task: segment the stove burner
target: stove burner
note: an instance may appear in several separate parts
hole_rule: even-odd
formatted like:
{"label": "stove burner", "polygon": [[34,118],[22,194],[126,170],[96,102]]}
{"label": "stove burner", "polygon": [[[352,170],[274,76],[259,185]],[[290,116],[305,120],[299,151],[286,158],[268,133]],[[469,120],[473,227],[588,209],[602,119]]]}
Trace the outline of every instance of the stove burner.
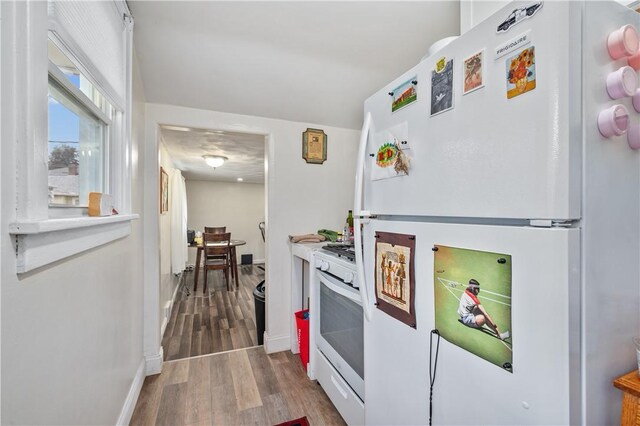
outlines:
{"label": "stove burner", "polygon": [[322,247],[322,249],[330,252],[335,254],[339,257],[343,257],[350,261],[355,262],[355,250],[354,245],[338,244],[329,244]]}

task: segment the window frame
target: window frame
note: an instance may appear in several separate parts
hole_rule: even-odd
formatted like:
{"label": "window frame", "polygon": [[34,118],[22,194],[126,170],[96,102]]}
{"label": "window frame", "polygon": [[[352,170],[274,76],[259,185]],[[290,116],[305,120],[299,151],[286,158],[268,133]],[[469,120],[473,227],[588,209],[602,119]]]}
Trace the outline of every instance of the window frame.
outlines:
{"label": "window frame", "polygon": [[[51,72],[47,46],[51,32],[57,32],[49,20],[47,2],[2,2],[3,16],[8,16],[6,36],[3,41],[4,59],[9,59],[3,74],[3,105],[11,106],[13,121],[2,122],[11,126],[7,133],[15,135],[10,153],[15,156],[15,207],[13,217],[8,220],[8,231],[14,238],[17,274],[28,272],[62,259],[127,236],[131,233],[131,221],[140,217],[131,212],[131,140],[132,70],[133,50],[132,39],[133,21],[124,0],[111,0],[123,18],[123,53],[125,57],[124,83],[126,88],[122,102],[114,102],[112,95],[86,67],[77,68],[95,86],[114,108],[108,140],[107,157],[109,178],[105,179],[119,214],[105,217],[86,217],[82,208],[49,208],[48,179],[48,107],[47,96]],[[60,34],[56,34],[54,40],[59,48],[63,44],[65,54],[73,53],[60,38]],[[61,82],[59,73],[55,80],[66,88],[66,76]],[[76,64],[79,55],[70,54]],[[12,83],[4,87],[4,82]],[[54,65],[63,76],[63,72]]]}
{"label": "window frame", "polygon": [[[100,108],[83,92],[73,84],[56,64],[49,60],[48,73],[49,78],[54,80],[57,85],[66,93],[63,94],[72,100],[77,102],[105,126],[103,133],[102,161],[102,193],[110,193],[110,185],[109,178],[112,173],[110,170],[111,166],[109,153],[112,147],[117,141],[113,140],[114,131],[111,118]],[[81,214],[77,214],[77,210],[70,210],[69,207],[78,207],[86,210],[88,206],[79,201],[79,205],[75,206],[48,203],[49,211],[49,217],[56,216],[73,217],[84,216],[86,212],[81,212]],[[114,106],[110,104],[114,114],[120,112]],[[60,212],[51,210],[63,209]]]}

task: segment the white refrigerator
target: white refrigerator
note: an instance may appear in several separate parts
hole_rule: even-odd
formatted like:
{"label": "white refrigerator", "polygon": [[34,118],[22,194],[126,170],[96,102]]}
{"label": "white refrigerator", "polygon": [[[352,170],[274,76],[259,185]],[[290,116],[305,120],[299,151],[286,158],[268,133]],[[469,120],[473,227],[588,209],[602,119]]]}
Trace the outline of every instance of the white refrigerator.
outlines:
{"label": "white refrigerator", "polygon": [[[365,422],[372,425],[413,425],[429,423],[431,331],[441,319],[450,335],[441,339],[433,397],[433,424],[613,424],[619,420],[622,394],[612,386],[612,380],[636,367],[632,338],[640,332],[640,165],[638,152],[629,147],[627,134],[603,136],[598,121],[601,111],[621,104],[629,116],[614,111],[614,126],[640,126],[640,116],[628,94],[613,100],[605,85],[609,74],[627,65],[629,52],[615,60],[608,49],[608,35],[616,30],[627,32],[609,41],[633,49],[633,34],[620,29],[628,23],[640,29],[640,15],[615,2],[550,2],[513,2],[373,94],[364,104],[365,118],[360,147],[355,200],[357,257],[364,308]],[[394,258],[408,269],[399,279],[378,255],[381,232],[412,236],[412,260]],[[499,340],[489,325],[465,324],[459,312],[471,278],[479,280],[480,302],[501,331],[510,335]],[[413,322],[400,320],[377,302],[386,294],[408,304],[399,293],[386,287],[389,276],[396,289],[409,284],[408,274],[413,280]],[[389,170],[384,158],[399,156],[402,151],[409,171]],[[488,359],[497,351],[510,357],[507,364]],[[503,264],[511,271],[496,278],[492,271]],[[497,262],[483,267],[481,257],[495,255]],[[418,97],[404,106],[400,92]],[[499,280],[507,289],[491,290]],[[384,150],[389,141],[398,149]]]}

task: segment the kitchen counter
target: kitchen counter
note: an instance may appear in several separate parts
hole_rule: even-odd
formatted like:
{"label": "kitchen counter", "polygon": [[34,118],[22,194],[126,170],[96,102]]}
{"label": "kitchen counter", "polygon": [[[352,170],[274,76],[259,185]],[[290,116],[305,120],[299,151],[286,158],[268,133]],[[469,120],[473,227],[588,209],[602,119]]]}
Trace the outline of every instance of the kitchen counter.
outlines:
{"label": "kitchen counter", "polygon": [[326,241],[319,243],[290,243],[292,255],[310,262],[312,258],[313,252],[319,249],[330,242]]}
{"label": "kitchen counter", "polygon": [[310,282],[314,271],[313,264],[313,253],[329,242],[323,242],[321,243],[290,243],[290,248],[292,257],[291,266],[291,306],[290,319],[291,323],[290,332],[290,345],[292,353],[299,353],[297,331],[294,313],[303,309],[308,308],[308,300],[310,292]]}

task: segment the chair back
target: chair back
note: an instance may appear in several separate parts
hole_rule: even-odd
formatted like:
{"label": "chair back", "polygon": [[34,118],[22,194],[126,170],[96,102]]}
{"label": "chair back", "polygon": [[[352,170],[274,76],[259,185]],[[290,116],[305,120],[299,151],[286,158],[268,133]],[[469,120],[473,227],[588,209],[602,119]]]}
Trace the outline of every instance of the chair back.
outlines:
{"label": "chair back", "polygon": [[222,226],[224,227],[205,227],[204,229],[204,233],[221,234],[222,234],[226,233],[226,226]]}
{"label": "chair back", "polygon": [[[203,241],[205,254],[207,257],[212,256],[230,254],[230,241],[231,233],[203,233]],[[210,243],[218,243],[216,244],[208,244]]]}

